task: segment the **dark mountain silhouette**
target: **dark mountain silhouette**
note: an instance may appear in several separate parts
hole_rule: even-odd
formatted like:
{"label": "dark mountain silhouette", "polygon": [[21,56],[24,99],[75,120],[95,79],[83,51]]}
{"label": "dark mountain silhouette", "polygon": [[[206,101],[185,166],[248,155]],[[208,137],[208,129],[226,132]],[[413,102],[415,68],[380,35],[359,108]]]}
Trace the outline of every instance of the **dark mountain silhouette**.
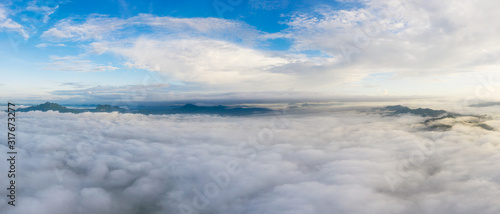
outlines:
{"label": "dark mountain silhouette", "polygon": [[482,102],[484,103],[479,103],[468,105],[471,107],[484,107],[495,106],[500,105],[500,102]]}
{"label": "dark mountain silhouette", "polygon": [[46,103],[38,105],[25,108],[20,108],[15,111],[21,112],[38,111],[44,111],[42,112],[51,111],[57,111],[63,113],[81,113],[86,111],[82,109],[70,109],[66,107],[60,105],[56,103],[54,103],[46,102]]}
{"label": "dark mountain silhouette", "polygon": [[117,106],[105,105],[98,105],[94,111],[95,112],[116,112],[125,113],[126,111],[126,109],[121,108]]}
{"label": "dark mountain silhouette", "polygon": [[480,127],[486,130],[492,131],[496,131],[494,130],[496,129],[486,124],[482,123],[478,124],[477,124],[474,126]]}
{"label": "dark mountain silhouette", "polygon": [[394,106],[387,106],[383,108],[379,108],[376,110],[380,110],[388,116],[396,116],[404,114],[411,114],[423,117],[432,117],[420,123],[420,124],[424,125],[424,130],[433,131],[447,131],[451,130],[454,125],[459,124],[467,125],[468,126],[479,127],[486,130],[492,131],[496,130],[494,128],[484,123],[486,116],[468,115],[464,115],[456,113],[448,112],[444,110],[435,110],[427,108],[421,108],[413,109],[399,105]]}
{"label": "dark mountain silhouette", "polygon": [[233,107],[229,107],[220,105],[216,106],[199,106],[192,104],[186,104],[180,107],[174,108],[170,106],[163,107],[158,107],[154,109],[145,109],[137,111],[143,114],[210,114],[230,116],[242,116],[255,114],[259,114],[271,112],[271,110],[266,108],[253,108]]}
{"label": "dark mountain silhouette", "polygon": [[192,104],[187,104],[181,107],[171,106],[166,106],[144,107],[136,109],[132,111],[116,106],[106,105],[99,105],[94,109],[73,109],[65,107],[55,103],[46,102],[46,103],[30,107],[17,109],[18,112],[39,111],[57,111],[63,113],[69,113],[98,112],[109,112],[132,113],[147,114],[145,115],[154,114],[211,114],[227,116],[243,116],[247,115],[267,113],[272,111],[271,109],[263,108],[258,108],[228,107],[220,105],[216,106],[199,106]]}
{"label": "dark mountain silhouette", "polygon": [[412,114],[424,117],[435,117],[440,116],[446,114],[451,115],[455,115],[457,114],[446,112],[448,111],[440,110],[435,110],[427,108],[410,109],[410,108],[404,106],[398,105],[394,106],[387,106],[382,109],[389,111],[392,111],[392,115],[405,114]]}
{"label": "dark mountain silhouette", "polygon": [[46,102],[46,103],[30,107],[17,109],[16,111],[20,112],[39,111],[44,111],[42,112],[51,111],[57,111],[61,113],[73,113],[94,112],[116,112],[114,111],[121,112],[126,112],[126,109],[121,108],[117,106],[104,105],[100,105],[98,106],[94,109],[73,109],[62,106],[56,103],[54,103]]}

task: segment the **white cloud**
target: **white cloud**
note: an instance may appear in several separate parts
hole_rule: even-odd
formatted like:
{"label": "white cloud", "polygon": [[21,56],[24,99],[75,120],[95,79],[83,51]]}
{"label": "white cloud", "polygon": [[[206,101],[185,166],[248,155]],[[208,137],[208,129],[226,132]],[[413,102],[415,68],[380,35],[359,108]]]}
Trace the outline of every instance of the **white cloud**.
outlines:
{"label": "white cloud", "polygon": [[39,2],[36,0],[29,2],[27,7],[25,9],[26,11],[30,11],[40,13],[42,13],[44,17],[43,17],[42,21],[43,23],[47,23],[49,21],[50,17],[59,7],[59,5],[55,5],[52,7],[45,5],[42,4],[46,2]]}
{"label": "white cloud", "polygon": [[360,80],[369,73],[355,67],[350,67],[335,59],[324,57],[308,57],[302,54],[288,54],[256,49],[231,42],[205,38],[180,39],[176,37],[165,36],[160,38],[142,37],[135,40],[128,39],[121,42],[95,42],[90,45],[93,52],[101,54],[107,52],[122,56],[129,61],[123,64],[128,67],[142,69],[157,72],[165,76],[169,81],[180,81],[209,87],[212,91],[281,91],[291,89],[309,91],[319,90],[326,91],[336,87],[335,83],[345,83]]}
{"label": "white cloud", "polygon": [[[53,95],[68,96],[74,99],[84,99],[88,102],[108,102],[119,103],[129,105],[133,104],[130,102],[149,101],[155,100],[155,95],[161,94],[166,92],[170,85],[166,83],[161,83],[157,82],[153,79],[153,83],[144,82],[144,84],[138,85],[110,86],[97,86],[93,87],[83,86],[76,84],[77,89],[65,90],[56,90],[50,93]],[[66,85],[74,86],[76,85],[71,83]]]}
{"label": "white cloud", "polygon": [[[313,92],[299,91],[265,91],[243,92],[222,92],[204,91],[198,87],[183,86],[171,85],[163,82],[161,78],[156,79],[146,74],[144,84],[139,85],[111,86],[80,87],[79,89],[61,89],[50,92],[51,95],[62,96],[65,98],[74,98],[73,101],[80,102],[83,98],[86,102],[93,103],[107,103],[111,102],[117,105],[123,105],[134,106],[141,105],[145,102],[158,102],[174,104],[190,103],[209,104],[213,105],[226,104],[234,105],[235,104],[262,103],[292,103],[315,102],[333,103],[338,102],[353,102],[357,103],[372,102],[398,102],[411,100],[419,103],[431,101],[434,97],[384,96],[381,94],[376,94],[379,96],[347,96],[336,93]],[[63,100],[66,102],[72,100]],[[44,103],[44,100],[39,101]]]}
{"label": "white cloud", "polygon": [[43,33],[42,37],[51,40],[88,41],[115,38],[120,38],[125,35],[136,33],[135,27],[144,26],[151,28],[157,34],[167,35],[172,34],[180,37],[189,36],[209,36],[230,39],[254,40],[257,35],[258,37],[258,32],[251,27],[241,22],[215,18],[185,18],[163,17],[147,14],[141,14],[127,19],[116,18],[99,15],[92,15],[81,21],[69,18],[61,20],[53,27]]}
{"label": "white cloud", "polygon": [[61,20],[53,27],[43,33],[41,37],[50,38],[54,38],[60,40],[77,40],[75,41],[83,40],[102,39],[107,36],[123,28],[123,26],[126,22],[123,20],[116,18],[111,18],[103,16],[96,15],[88,18],[84,23],[78,24],[72,19],[65,19]]}
{"label": "white cloud", "polygon": [[[125,66],[157,72],[163,75],[171,81],[178,81],[199,86],[205,86],[213,91],[251,91],[257,89],[261,91],[277,90],[281,91],[291,89],[310,91],[319,90],[325,91],[336,89],[338,83],[346,83],[363,79],[369,72],[354,66],[347,65],[340,60],[326,56],[309,57],[303,54],[276,52],[257,49],[259,42],[290,35],[285,33],[269,34],[258,31],[242,22],[213,18],[184,18],[162,17],[145,14],[140,15],[127,19],[114,18],[97,15],[90,16],[81,22],[71,19],[66,19],[59,22],[52,28],[43,33],[42,37],[56,41],[90,41],[90,51],[95,54],[112,53],[126,58]],[[146,26],[152,29],[151,33],[136,35],[135,26]]]}
{"label": "white cloud", "polygon": [[93,63],[91,60],[82,59],[82,56],[66,56],[62,57],[56,56],[50,56],[51,62],[47,64],[44,69],[49,70],[64,71],[83,72],[94,72],[113,71],[119,68],[109,65],[101,65]]}
{"label": "white cloud", "polygon": [[108,47],[104,48],[110,52],[116,54],[126,57],[130,61],[125,65],[132,67],[154,71],[158,72],[174,80],[202,84],[206,84],[210,87],[219,87],[237,89],[243,90],[253,88],[257,85],[266,85],[263,90],[269,89],[273,87],[279,88],[284,87],[283,84],[290,81],[291,77],[283,74],[270,72],[269,69],[288,63],[288,59],[282,57],[276,56],[260,51],[240,46],[233,43],[209,39],[169,39],[171,38],[157,39],[140,38],[130,44],[122,47],[112,44]]}
{"label": "white cloud", "polygon": [[287,37],[294,38],[293,48],[300,50],[320,50],[342,60],[347,55],[351,65],[368,71],[376,69],[383,69],[387,72],[396,72],[400,74],[426,75],[455,73],[462,71],[483,71],[488,68],[499,64],[498,55],[500,54],[499,43],[497,39],[500,26],[495,20],[499,19],[500,15],[494,8],[500,6],[498,2],[482,1],[407,1],[403,2],[395,1],[364,0],[355,2],[363,4],[363,7],[346,10],[337,10],[326,7],[320,8],[312,13],[296,13],[287,24],[290,26]]}
{"label": "white cloud", "polygon": [[[393,94],[419,94],[426,93],[412,87],[428,84],[427,80],[413,78],[405,82],[400,79],[408,77],[436,75],[436,78],[451,79],[447,92],[460,91],[466,78],[449,76],[459,73],[478,72],[494,72],[499,65],[500,45],[497,41],[500,24],[493,21],[500,18],[495,9],[498,3],[482,1],[449,1],[437,2],[361,0],[352,2],[360,6],[342,10],[322,6],[313,11],[295,11],[286,23],[289,28],[277,33],[264,33],[243,22],[216,18],[178,18],[141,14],[127,19],[93,15],[81,20],[70,18],[59,21],[56,25],[43,33],[42,37],[52,42],[77,41],[90,44],[86,47],[94,54],[113,53],[126,61],[120,63],[126,66],[161,73],[170,81],[178,81],[210,91],[283,91],[291,89],[303,91],[339,91],[360,94],[374,94],[363,89],[356,88],[349,85],[373,80],[372,74],[392,73],[394,78],[380,82]],[[269,39],[286,38],[291,40],[291,50],[283,52],[263,50]],[[261,5],[268,5],[270,9],[280,6],[274,1],[265,1]],[[396,90],[403,82],[413,86],[406,90]],[[429,88],[439,88],[438,84],[432,84]],[[314,50],[317,54],[303,54]]]}
{"label": "white cloud", "polygon": [[[211,196],[200,213],[290,213],[294,214],[335,213],[498,213],[500,208],[496,199],[500,197],[499,150],[497,143],[500,134],[475,127],[457,125],[449,132],[420,131],[412,127],[423,119],[415,116],[383,117],[379,115],[348,111],[309,112],[305,115],[291,113],[277,119],[274,115],[257,117],[229,117],[174,115],[152,116],[110,113],[63,114],[52,112],[27,112],[16,121],[20,128],[16,131],[19,138],[18,148],[20,160],[18,164],[19,183],[18,206],[13,209],[7,206],[6,197],[0,198],[0,207],[6,214],[21,213],[146,213],[182,213],[178,206],[184,204],[183,208],[194,207],[193,198],[203,206],[204,202],[195,192],[199,190],[205,196]],[[408,174],[392,191],[384,176],[387,171],[396,174]],[[399,171],[398,164],[412,156],[414,164]],[[500,123],[497,118],[487,123],[500,129]],[[415,151],[425,152],[422,160],[413,155]],[[8,149],[0,143],[0,152],[5,153]],[[7,171],[7,165],[1,163],[0,170]],[[6,186],[7,179],[0,179],[0,185]],[[0,137],[6,138],[6,133],[0,133]]]}
{"label": "white cloud", "polygon": [[25,39],[31,38],[30,37],[23,26],[10,18],[9,17],[9,11],[4,6],[0,4],[0,31],[16,32],[20,35]]}
{"label": "white cloud", "polygon": [[40,48],[44,48],[53,46],[54,47],[66,47],[66,45],[61,43],[57,44],[49,43],[41,43],[37,45],[34,47]]}
{"label": "white cloud", "polygon": [[[127,19],[114,18],[96,15],[87,18],[81,23],[71,19],[66,19],[59,22],[52,28],[43,33],[42,37],[56,41],[92,41],[89,46],[92,53],[96,54],[111,53],[124,57],[127,61],[124,65],[131,68],[143,69],[160,73],[170,80],[201,85],[206,85],[214,90],[251,90],[257,86],[264,90],[290,88],[290,83],[295,77],[283,74],[282,70],[272,69],[299,60],[292,56],[280,56],[270,52],[252,49],[251,44],[263,34],[242,22],[213,18],[184,18],[162,17],[145,14],[140,15]],[[136,37],[134,28],[138,26],[146,26],[153,29],[152,33]],[[76,70],[65,68],[68,66],[62,66],[66,70]]]}

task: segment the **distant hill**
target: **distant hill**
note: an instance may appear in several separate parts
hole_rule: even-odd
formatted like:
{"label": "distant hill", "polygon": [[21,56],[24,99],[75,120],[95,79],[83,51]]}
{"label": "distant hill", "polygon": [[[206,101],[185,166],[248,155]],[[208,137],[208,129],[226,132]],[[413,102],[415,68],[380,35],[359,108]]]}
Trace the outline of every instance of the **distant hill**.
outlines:
{"label": "distant hill", "polygon": [[424,117],[434,117],[441,116],[446,114],[448,115],[452,114],[456,115],[457,114],[446,112],[448,111],[440,110],[435,110],[427,108],[410,109],[410,108],[404,106],[398,105],[394,106],[387,106],[383,108],[384,110],[388,111],[392,111],[392,115],[405,114],[412,114]]}
{"label": "distant hill", "polygon": [[484,102],[482,103],[478,103],[469,105],[469,107],[487,107],[500,105],[500,102]]}
{"label": "distant hill", "polygon": [[94,111],[92,112],[116,112],[125,113],[126,111],[126,109],[118,107],[119,106],[103,105],[98,105]]}
{"label": "distant hill", "polygon": [[180,107],[173,108],[168,106],[162,108],[158,108],[145,110],[139,110],[139,113],[146,114],[210,114],[232,116],[243,116],[247,115],[267,113],[272,111],[271,109],[263,108],[253,108],[233,107],[229,107],[220,105],[216,106],[199,106],[192,104],[187,104]]}
{"label": "distant hill", "polygon": [[54,103],[46,102],[46,103],[30,107],[17,109],[16,111],[20,112],[39,111],[44,111],[42,112],[51,111],[56,111],[62,113],[74,113],[93,112],[123,112],[121,113],[126,112],[126,109],[121,108],[117,106],[104,105],[100,105],[98,106],[94,109],[73,109],[62,106],[56,103]]}
{"label": "distant hill", "polygon": [[17,109],[18,112],[41,111],[45,112],[48,111],[55,111],[63,113],[69,113],[98,112],[108,112],[131,113],[136,113],[149,115],[150,114],[210,114],[228,116],[243,116],[247,115],[267,113],[272,111],[271,109],[263,108],[256,108],[230,107],[218,105],[219,106],[199,106],[192,104],[187,104],[181,107],[173,106],[167,106],[145,107],[137,109],[132,112],[118,106],[104,105],[99,105],[94,109],[73,109],[65,107],[55,103],[46,102],[46,103],[30,107]]}
{"label": "distant hill", "polygon": [[399,105],[394,106],[387,106],[383,108],[379,108],[375,110],[380,110],[388,116],[395,116],[405,114],[411,114],[423,117],[432,117],[420,123],[425,130],[432,131],[447,131],[451,130],[454,125],[459,124],[468,126],[477,127],[490,131],[495,131],[494,128],[484,123],[487,119],[487,116],[468,115],[464,115],[456,113],[448,112],[444,110],[435,110],[427,108],[421,108],[413,109]]}
{"label": "distant hill", "polygon": [[21,112],[38,111],[44,111],[42,112],[51,111],[57,111],[63,113],[81,113],[85,111],[86,110],[78,109],[70,109],[66,107],[60,105],[56,103],[54,103],[46,102],[46,103],[38,105],[25,108],[20,108],[15,111]]}

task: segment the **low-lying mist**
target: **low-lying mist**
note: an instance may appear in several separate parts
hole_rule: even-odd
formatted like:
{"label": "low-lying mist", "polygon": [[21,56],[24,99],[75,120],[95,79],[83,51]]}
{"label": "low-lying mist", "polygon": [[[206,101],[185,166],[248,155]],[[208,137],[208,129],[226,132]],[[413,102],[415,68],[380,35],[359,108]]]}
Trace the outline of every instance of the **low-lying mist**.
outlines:
{"label": "low-lying mist", "polygon": [[[12,209],[7,204],[7,197],[0,197],[0,209],[10,213],[66,214],[109,213],[123,214],[134,213],[206,213],[221,214],[286,213],[290,214],[347,213],[499,213],[500,183],[500,161],[499,132],[463,123],[454,123],[448,130],[429,130],[420,128],[427,118],[411,114],[387,115],[366,111],[349,110],[296,113],[278,110],[274,114],[244,117],[228,117],[208,115],[152,115],[109,113],[86,113],[78,114],[51,112],[28,112],[17,115],[18,163],[18,206]],[[482,123],[498,130],[500,122],[494,115]],[[5,144],[0,144],[0,153],[5,154],[8,150]],[[6,164],[0,164],[0,171],[8,172]],[[7,187],[6,179],[0,179],[0,186]],[[0,112],[1,117],[6,117],[6,112]],[[0,133],[1,138],[6,138],[6,133]]]}

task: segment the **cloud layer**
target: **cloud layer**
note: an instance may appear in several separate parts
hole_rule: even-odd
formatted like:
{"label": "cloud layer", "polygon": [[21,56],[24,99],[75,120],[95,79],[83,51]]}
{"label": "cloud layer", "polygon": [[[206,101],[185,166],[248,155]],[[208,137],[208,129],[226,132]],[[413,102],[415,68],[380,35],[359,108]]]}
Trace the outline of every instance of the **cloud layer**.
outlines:
{"label": "cloud layer", "polygon": [[338,10],[331,8],[320,8],[312,12],[298,12],[290,18],[287,37],[295,39],[294,48],[305,50],[313,49],[320,50],[337,58],[344,58],[352,64],[367,70],[376,70],[382,68],[386,72],[396,72],[405,74],[422,75],[450,73],[460,71],[491,71],[493,65],[498,65],[498,41],[494,39],[499,34],[500,24],[491,21],[499,18],[499,14],[493,9],[497,7],[498,2],[478,1],[404,1],[359,0],[354,2],[360,3],[360,7],[347,10]]}
{"label": "cloud layer", "polygon": [[[119,58],[124,68],[140,69],[159,73],[169,82],[181,82],[189,87],[195,87],[207,91],[227,92],[232,91],[285,91],[291,88],[303,91],[344,91],[373,94],[372,90],[357,86],[364,82],[376,82],[381,74],[391,78],[382,79],[383,90],[396,91],[387,88],[399,88],[403,85],[408,85],[412,88],[426,84],[439,89],[436,83],[429,83],[429,78],[417,79],[412,77],[427,77],[431,76],[449,82],[449,92],[462,89],[463,81],[471,79],[460,75],[476,72],[492,73],[498,65],[499,52],[497,38],[500,26],[492,20],[500,18],[494,9],[498,3],[482,1],[448,1],[444,2],[359,0],[341,2],[352,6],[341,9],[320,5],[307,10],[298,10],[283,15],[282,24],[284,29],[278,32],[265,32],[244,22],[219,18],[180,18],[141,14],[127,18],[120,18],[96,14],[78,18],[70,17],[60,20],[40,37],[55,44],[69,42],[83,43],[89,55],[110,54]],[[251,2],[252,7],[272,10],[286,7],[287,2],[281,4],[271,1],[259,3]],[[276,38],[290,43],[289,48],[283,52],[268,48]],[[98,70],[114,69],[116,65],[109,67],[98,66]],[[413,89],[407,93],[422,94],[419,90]]]}
{"label": "cloud layer", "polygon": [[[195,213],[453,213],[498,213],[500,209],[496,200],[500,195],[500,175],[497,171],[500,161],[497,132],[457,124],[448,132],[421,131],[414,126],[423,119],[415,116],[383,117],[377,114],[359,113],[352,111],[330,111],[326,113],[310,111],[306,115],[295,112],[257,117],[225,117],[185,115],[154,116],[108,113],[63,114],[52,112],[29,112],[18,115],[19,179],[18,206],[14,209],[7,207],[5,197],[0,198],[0,209],[9,214],[20,213]],[[500,125],[497,117],[487,123],[498,129]],[[8,148],[0,144],[0,152],[5,153]],[[6,164],[1,164],[0,171],[7,171]],[[0,185],[6,186],[5,179],[1,179]]]}

